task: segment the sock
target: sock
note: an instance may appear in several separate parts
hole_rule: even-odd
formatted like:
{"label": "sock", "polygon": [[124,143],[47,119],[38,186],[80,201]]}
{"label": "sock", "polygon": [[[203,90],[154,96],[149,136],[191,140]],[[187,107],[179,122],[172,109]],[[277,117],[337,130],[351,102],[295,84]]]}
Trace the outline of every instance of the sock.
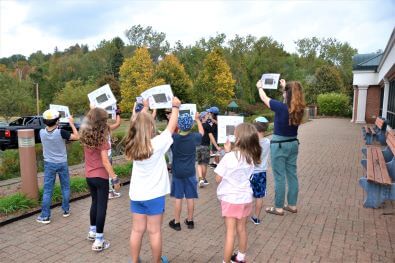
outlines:
{"label": "sock", "polygon": [[244,254],[239,251],[238,252],[236,258],[238,261],[244,261],[245,259],[246,254]]}
{"label": "sock", "polygon": [[97,233],[96,232],[96,226],[90,226],[90,227],[89,231]]}
{"label": "sock", "polygon": [[101,241],[103,240],[103,233],[96,233],[96,238],[94,239]]}

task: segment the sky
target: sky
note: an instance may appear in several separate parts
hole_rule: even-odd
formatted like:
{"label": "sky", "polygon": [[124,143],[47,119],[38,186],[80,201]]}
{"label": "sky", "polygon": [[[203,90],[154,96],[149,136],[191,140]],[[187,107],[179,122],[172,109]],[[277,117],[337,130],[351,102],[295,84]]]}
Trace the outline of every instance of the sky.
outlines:
{"label": "sky", "polygon": [[87,44],[90,50],[95,49],[102,39],[110,40],[118,35],[128,44],[124,32],[134,25],[151,26],[156,31],[165,33],[172,47],[178,39],[185,45],[193,44],[200,39],[213,37],[220,33],[225,33],[228,41],[237,34],[241,36],[253,35],[258,38],[264,36],[271,37],[284,45],[285,50],[292,53],[296,51],[294,41],[307,37],[334,38],[342,42],[347,42],[361,53],[369,53],[384,50],[395,25],[395,1],[391,0],[315,1],[287,0],[271,1],[244,1],[238,0],[218,1],[202,0],[198,1],[180,0],[144,1],[116,0],[0,0],[0,58],[18,54],[27,56],[39,50],[45,53],[53,53],[56,46],[61,51],[75,44]]}

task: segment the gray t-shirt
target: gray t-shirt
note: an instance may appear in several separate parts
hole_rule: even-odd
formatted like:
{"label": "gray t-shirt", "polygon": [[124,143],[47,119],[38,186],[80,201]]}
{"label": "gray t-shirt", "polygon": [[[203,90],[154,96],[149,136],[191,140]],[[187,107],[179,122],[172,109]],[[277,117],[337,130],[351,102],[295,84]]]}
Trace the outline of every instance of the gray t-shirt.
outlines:
{"label": "gray t-shirt", "polygon": [[47,131],[46,129],[40,129],[40,136],[42,144],[43,151],[44,161],[54,163],[62,163],[67,162],[67,153],[66,149],[65,140],[69,140],[71,135],[68,131],[61,129],[55,129],[51,131]]}

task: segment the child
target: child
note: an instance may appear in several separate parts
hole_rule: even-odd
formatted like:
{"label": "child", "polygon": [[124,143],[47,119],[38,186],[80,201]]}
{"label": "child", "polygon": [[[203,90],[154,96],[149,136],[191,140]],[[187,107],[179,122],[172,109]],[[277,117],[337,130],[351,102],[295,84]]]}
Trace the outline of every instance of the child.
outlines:
{"label": "child", "polygon": [[58,129],[60,115],[58,111],[49,109],[43,113],[43,120],[46,128],[40,130],[40,136],[42,144],[44,160],[44,182],[43,189],[44,189],[42,201],[42,211],[40,216],[35,221],[45,224],[49,224],[51,213],[50,209],[53,190],[57,173],[59,176],[62,195],[62,201],[63,217],[68,217],[70,214],[69,204],[70,194],[70,180],[67,159],[67,152],[65,142],[65,140],[78,140],[79,138],[78,132],[74,124],[74,120],[72,116],[69,117],[69,123],[72,130],[72,134],[64,129]]}
{"label": "child", "polygon": [[[217,193],[218,198],[221,202],[222,215],[225,219],[226,231],[226,236],[224,250],[224,258],[223,262],[245,262],[245,255],[247,247],[247,239],[246,222],[251,213],[252,207],[252,191],[249,179],[254,169],[254,164],[260,164],[261,147],[259,145],[259,140],[256,128],[251,124],[244,123],[237,126],[235,130],[235,134],[236,140],[234,149],[231,152],[231,145],[228,140],[224,146],[226,153],[214,171],[216,174],[216,180],[218,184]],[[236,234],[238,238],[239,250],[237,254],[232,255]]]}
{"label": "child", "polygon": [[[110,149],[108,151],[108,157],[110,161],[111,166],[112,164],[112,158],[111,139],[111,132],[119,127],[121,123],[120,113],[121,113],[119,106],[117,104],[116,117],[115,123],[114,123],[109,126],[110,130],[109,138],[108,140],[110,145]],[[119,198],[121,195],[122,194],[116,191],[115,190],[113,186],[110,177],[109,179],[109,197],[108,197],[110,200],[115,198]]]}
{"label": "child", "polygon": [[268,127],[268,123],[266,119],[266,122],[255,122],[254,125],[258,132],[259,142],[261,149],[262,149],[261,158],[260,157],[261,162],[259,165],[255,165],[255,167],[250,179],[251,185],[253,192],[253,196],[255,199],[255,210],[253,214],[250,219],[256,225],[260,225],[260,219],[259,219],[263,204],[263,198],[266,194],[266,172],[268,164],[268,160],[270,149],[270,140],[264,137],[266,131]]}
{"label": "child", "polygon": [[171,196],[175,198],[175,204],[174,219],[169,222],[169,226],[175,230],[179,231],[181,230],[180,217],[182,206],[182,200],[185,196],[187,203],[188,215],[184,222],[190,230],[194,228],[193,214],[194,212],[194,198],[198,198],[195,164],[196,154],[196,146],[200,145],[204,131],[203,127],[199,119],[199,114],[196,113],[195,118],[198,128],[199,133],[194,132],[190,132],[193,125],[193,120],[190,114],[186,113],[178,116],[178,127],[181,133],[177,134],[173,134],[173,145],[170,147],[173,153],[172,172]]}
{"label": "child", "polygon": [[214,156],[214,160],[212,164],[209,165],[214,168],[215,168],[219,162],[220,157],[220,153],[222,149],[218,146],[217,142],[218,136],[218,132],[217,117],[219,113],[219,111],[218,107],[214,106],[206,110],[209,114],[208,123],[210,124],[212,132],[212,136],[210,136],[211,146],[211,151]]}
{"label": "child", "polygon": [[170,193],[170,187],[168,171],[164,155],[173,142],[172,135],[177,125],[180,102],[178,98],[174,97],[171,104],[173,108],[169,122],[166,129],[159,135],[155,136],[156,129],[154,120],[151,115],[146,112],[147,104],[146,102],[142,111],[138,113],[131,119],[130,126],[126,140],[125,154],[126,158],[133,161],[133,168],[131,177],[129,194],[131,201],[130,203],[133,221],[130,239],[130,245],[132,258],[132,262],[138,262],[142,239],[146,230],[148,231],[151,245],[153,262],[160,262],[161,259],[165,261],[165,257],[161,257],[162,249],[162,232],[161,227],[165,205],[165,195]]}
{"label": "child", "polygon": [[209,163],[210,159],[210,141],[212,140],[213,136],[211,126],[207,122],[209,115],[208,113],[204,111],[200,114],[200,118],[204,130],[204,134],[201,141],[201,145],[197,147],[197,156],[199,183],[199,187],[203,187],[209,184],[206,178],[207,172],[207,167]]}
{"label": "child", "polygon": [[110,243],[104,239],[103,233],[105,221],[108,199],[109,185],[108,181],[110,177],[115,188],[115,190],[119,190],[120,186],[119,180],[113,170],[108,157],[108,150],[111,148],[108,142],[108,138],[110,131],[107,121],[108,115],[104,109],[98,108],[93,108],[88,113],[80,129],[81,137],[81,142],[84,147],[85,165],[85,174],[87,183],[91,194],[92,200],[90,211],[90,227],[87,239],[94,242],[92,246],[92,251],[101,251],[110,247]]}

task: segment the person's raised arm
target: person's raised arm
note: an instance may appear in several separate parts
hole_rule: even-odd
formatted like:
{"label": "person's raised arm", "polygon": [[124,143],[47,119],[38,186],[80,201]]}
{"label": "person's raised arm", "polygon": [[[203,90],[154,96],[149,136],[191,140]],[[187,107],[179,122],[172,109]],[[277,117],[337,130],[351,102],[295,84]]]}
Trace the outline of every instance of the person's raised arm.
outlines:
{"label": "person's raised arm", "polygon": [[153,109],[152,114],[151,114],[154,120],[156,119],[157,113],[157,109]]}
{"label": "person's raised arm", "polygon": [[203,137],[204,133],[204,129],[200,120],[200,115],[197,111],[195,115],[195,120],[197,124],[198,128],[198,131]]}
{"label": "person's raised arm", "polygon": [[74,120],[72,116],[70,114],[69,119],[69,123],[72,130],[72,134],[70,135],[70,139],[68,140],[79,140],[79,134],[74,124]]}
{"label": "person's raised arm", "polygon": [[173,97],[172,104],[172,109],[171,116],[170,116],[168,124],[166,128],[172,135],[177,126],[179,110],[179,108],[181,104],[180,100],[176,97]]}
{"label": "person's raised arm", "polygon": [[109,126],[111,131],[116,129],[120,126],[121,122],[120,112],[121,114],[121,112],[119,108],[116,111],[116,120],[114,124],[113,122],[113,124]]}
{"label": "person's raised arm", "polygon": [[259,95],[262,101],[263,101],[266,106],[270,108],[270,102],[271,98],[267,96],[262,86],[262,81],[260,80],[259,79],[256,85],[256,86],[258,89]]}

